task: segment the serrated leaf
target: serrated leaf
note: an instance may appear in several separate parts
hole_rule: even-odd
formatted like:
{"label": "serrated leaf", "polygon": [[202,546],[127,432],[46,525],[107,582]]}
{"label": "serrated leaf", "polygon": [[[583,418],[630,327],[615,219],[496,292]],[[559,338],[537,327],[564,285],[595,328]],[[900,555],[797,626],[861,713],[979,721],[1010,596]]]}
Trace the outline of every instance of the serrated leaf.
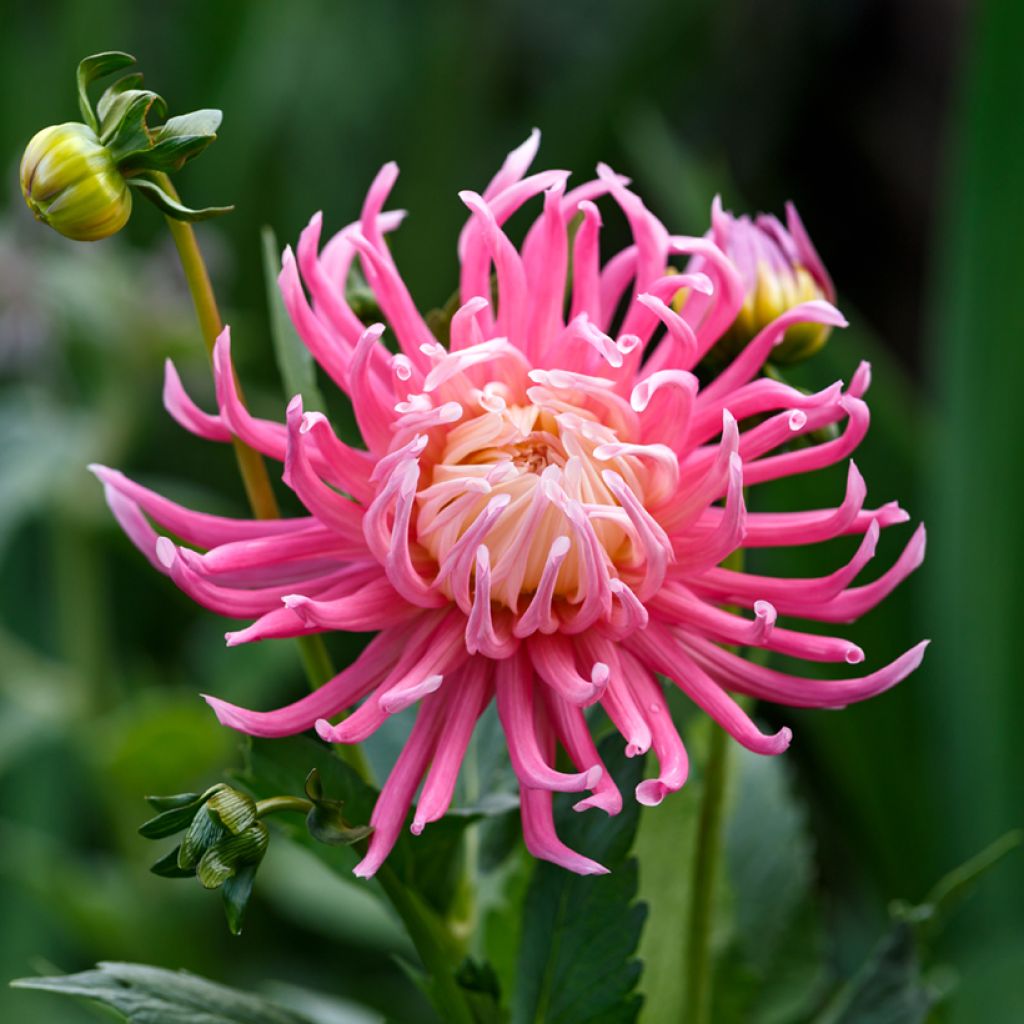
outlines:
{"label": "serrated leaf", "polygon": [[174,199],[155,183],[139,176],[127,179],[129,185],[155,204],[165,215],[174,219],[187,222],[198,222],[231,212],[235,208],[231,206],[190,209]]}
{"label": "serrated leaf", "polygon": [[151,866],[150,871],[158,876],[168,878],[190,878],[195,876],[196,872],[194,867],[182,868],[178,862],[180,843]]}
{"label": "serrated leaf", "polygon": [[[523,932],[512,1019],[517,1024],[632,1024],[637,1018],[641,999],[634,991],[642,966],[634,957],[647,909],[637,901],[637,861],[629,857],[639,818],[639,804],[627,797],[621,814],[611,819],[596,809],[579,815],[563,802],[556,812],[556,825],[565,843],[606,865],[610,875],[581,877],[549,863],[537,863],[523,909]],[[630,796],[641,777],[642,759],[627,761],[622,752],[622,738],[613,736],[600,743],[601,755],[623,792]]]}
{"label": "serrated leaf", "polygon": [[100,963],[95,970],[62,976],[20,979],[11,983],[16,988],[31,989],[92,1000],[112,1009],[131,1024],[311,1024],[307,1018],[254,995],[214,983],[191,973],[129,963]]}
{"label": "serrated leaf", "polygon": [[135,58],[129,54],[117,51],[109,51],[90,55],[79,62],[76,75],[80,110],[85,122],[99,135],[99,124],[88,97],[88,86],[95,80],[135,63]]}
{"label": "serrated leaf", "polygon": [[326,410],[326,403],[317,385],[315,366],[311,353],[302,342],[287,312],[277,282],[280,265],[280,252],[274,231],[270,226],[264,226],[261,231],[262,253],[271,336],[277,366],[288,401],[297,394],[301,395],[305,410]]}

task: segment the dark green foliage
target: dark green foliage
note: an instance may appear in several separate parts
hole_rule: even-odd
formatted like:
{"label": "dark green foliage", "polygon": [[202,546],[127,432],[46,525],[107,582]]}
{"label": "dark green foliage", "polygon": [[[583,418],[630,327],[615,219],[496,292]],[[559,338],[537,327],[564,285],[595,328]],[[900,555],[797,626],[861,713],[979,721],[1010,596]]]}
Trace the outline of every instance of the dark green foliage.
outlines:
{"label": "dark green foliage", "polygon": [[601,755],[625,795],[624,809],[616,818],[595,810],[577,814],[566,801],[557,808],[556,824],[563,841],[610,869],[610,875],[581,877],[548,863],[538,863],[526,895],[517,985],[512,998],[514,1024],[629,1024],[637,1019],[641,999],[633,994],[642,966],[634,957],[647,908],[637,902],[637,862],[629,856],[639,817],[639,806],[631,796],[643,769],[642,759],[625,760],[620,736],[611,736],[600,745]]}
{"label": "dark green foliage", "polygon": [[27,988],[96,1001],[114,1010],[129,1024],[308,1024],[307,1019],[253,995],[220,985],[184,971],[171,971],[144,965],[124,963],[100,963],[96,969],[66,976],[21,979],[13,983],[16,987]]}

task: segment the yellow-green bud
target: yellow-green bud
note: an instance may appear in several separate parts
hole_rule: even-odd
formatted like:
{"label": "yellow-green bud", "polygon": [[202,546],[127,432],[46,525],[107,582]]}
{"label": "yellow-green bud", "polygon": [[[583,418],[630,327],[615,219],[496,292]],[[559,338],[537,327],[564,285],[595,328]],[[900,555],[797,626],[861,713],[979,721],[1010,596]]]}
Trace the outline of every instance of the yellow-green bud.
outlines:
{"label": "yellow-green bud", "polygon": [[[787,204],[785,227],[776,217],[762,214],[753,219],[747,216],[736,217],[721,208],[717,201],[713,209],[711,238],[733,262],[739,272],[745,290],[745,300],[734,322],[709,354],[711,358],[722,362],[732,359],[763,329],[782,314],[800,304],[814,300],[834,301],[835,293],[831,280],[792,204]],[[791,326],[773,352],[770,360],[777,364],[794,364],[812,356],[824,346],[832,329],[827,324],[808,322]]]}
{"label": "yellow-green bud", "polygon": [[132,197],[127,182],[118,169],[109,150],[100,143],[95,133],[84,123],[71,122],[46,128],[36,134],[28,144],[21,162],[20,179],[23,195],[34,216],[68,238],[85,241],[93,241],[109,237],[121,229],[131,215]]}

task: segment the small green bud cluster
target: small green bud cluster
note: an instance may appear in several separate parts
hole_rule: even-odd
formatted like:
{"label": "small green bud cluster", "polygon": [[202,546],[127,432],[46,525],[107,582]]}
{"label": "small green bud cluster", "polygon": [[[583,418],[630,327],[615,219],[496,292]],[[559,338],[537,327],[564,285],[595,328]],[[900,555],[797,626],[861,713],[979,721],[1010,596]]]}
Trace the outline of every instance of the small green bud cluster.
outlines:
{"label": "small green bud cluster", "polygon": [[204,150],[215,138],[222,117],[219,110],[202,110],[164,120],[162,125],[149,126],[148,118],[166,119],[166,104],[158,94],[142,88],[142,74],[125,75],[104,91],[94,110],[87,91],[92,82],[136,62],[125,53],[109,52],[86,57],[77,68],[79,103],[84,122],[70,122],[45,128],[32,137],[21,160],[20,175],[21,190],[33,215],[67,237],[88,242],[106,238],[120,230],[131,216],[133,190],[151,201],[169,217],[192,222],[225,213],[232,207],[192,209],[181,204],[165,177]]}
{"label": "small green bud cluster", "polygon": [[181,843],[152,866],[153,873],[170,878],[196,877],[205,889],[221,889],[229,925],[234,934],[240,932],[244,911],[250,897],[256,872],[267,850],[269,835],[266,825],[260,820],[256,803],[247,795],[220,782],[202,793],[188,793],[162,797],[148,797],[147,802],[159,813],[140,827],[139,832],[148,839],[159,839],[184,831]]}
{"label": "small green bud cluster", "polygon": [[160,839],[184,832],[180,842],[150,868],[161,877],[178,878],[196,877],[204,888],[221,890],[229,928],[234,935],[240,933],[256,873],[269,845],[269,832],[262,819],[268,815],[283,812],[302,812],[310,836],[328,845],[351,845],[368,837],[373,830],[367,826],[351,826],[342,815],[343,802],[325,797],[319,772],[312,769],[305,781],[305,797],[276,796],[257,801],[245,793],[220,782],[201,793],[146,797],[148,803],[159,813],[139,827],[140,834],[149,839]]}

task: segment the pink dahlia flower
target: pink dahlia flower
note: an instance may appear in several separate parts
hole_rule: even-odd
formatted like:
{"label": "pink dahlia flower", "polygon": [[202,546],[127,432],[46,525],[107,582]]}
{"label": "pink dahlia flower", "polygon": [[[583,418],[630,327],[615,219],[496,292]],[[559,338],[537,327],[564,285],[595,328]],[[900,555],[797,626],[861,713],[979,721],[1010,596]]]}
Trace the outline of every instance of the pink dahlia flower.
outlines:
{"label": "pink dahlia flower", "polygon": [[[238,399],[226,330],[215,351],[217,414],[197,408],[168,364],[164,398],[169,413],[193,434],[223,443],[235,435],[276,461],[308,515],[271,521],[239,520],[186,510],[110,469],[96,467],[114,515],[150,561],[204,607],[252,623],[227,637],[229,645],[331,630],[380,631],[357,660],[317,691],[276,712],[251,711],[206,697],[222,723],[255,736],[282,736],[313,728],[330,743],[359,743],[399,711],[419,704],[415,725],[374,807],[370,848],[355,873],[370,877],[390,852],[422,782],[411,825],[414,834],[446,813],[475,722],[494,699],[520,786],[523,833],[531,853],[584,874],[605,869],[561,843],[553,827],[552,792],[585,793],[575,807],[617,813],[623,798],[602,763],[588,727],[587,708],[600,703],[634,757],[654,748],[658,773],[637,786],[636,799],[652,806],[686,782],[688,757],[664,702],[664,676],[747,748],[770,755],[787,748],[791,731],[763,734],[730,693],[797,706],[840,707],[890,688],[920,664],[923,644],[869,675],[840,682],[807,679],[749,663],[729,647],[756,646],[813,662],[860,663],[864,654],[848,640],[777,626],[777,616],[847,623],[874,606],[922,561],[925,533],[919,528],[896,563],[871,583],[853,584],[875,551],[880,529],[908,518],[896,504],[866,509],[863,477],[850,462],[845,496],[835,509],[748,513],[744,488],[845,461],[867,431],[869,367],[862,363],[851,380],[810,395],[757,375],[792,325],[844,325],[838,310],[820,298],[789,308],[764,328],[716,378],[702,385],[693,369],[735,320],[746,299],[742,274],[713,238],[672,236],[619,176],[601,165],[597,179],[568,190],[566,171],[526,174],[539,142],[536,134],[510,156],[483,194],[460,193],[470,213],[458,243],[461,305],[451,319],[449,344],[440,345],[415,307],[384,240],[403,214],[382,211],[398,169],[387,164],[372,184],[360,218],[321,247],[319,213],[283,257],[280,284],[294,326],[322,368],[350,398],[366,448],[345,445],[322,414],[290,401],[285,424],[253,418]],[[774,578],[721,567],[737,549],[818,543],[843,535],[862,537],[850,562],[820,579]],[[357,259],[388,323],[365,327],[345,301],[345,283]],[[633,243],[603,262],[599,248],[602,197],[619,207],[632,231]],[[543,207],[518,249],[501,226],[534,197]],[[789,444],[831,424],[843,424],[838,437],[806,448]],[[578,771],[555,768],[556,744],[564,749]],[[151,520],[185,544],[157,536]],[[382,343],[386,330],[399,348],[395,355]]]}

